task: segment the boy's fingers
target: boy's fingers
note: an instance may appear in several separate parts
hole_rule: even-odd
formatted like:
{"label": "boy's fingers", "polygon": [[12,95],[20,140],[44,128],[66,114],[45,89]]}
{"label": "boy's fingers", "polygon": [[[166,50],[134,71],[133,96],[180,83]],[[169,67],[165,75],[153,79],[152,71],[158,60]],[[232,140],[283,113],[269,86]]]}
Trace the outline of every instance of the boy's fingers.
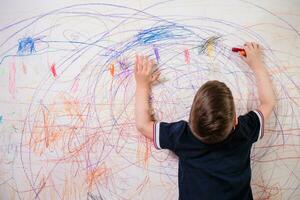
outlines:
{"label": "boy's fingers", "polygon": [[[242,54],[241,55],[241,51],[239,54],[241,59],[246,62],[247,58],[247,57]],[[247,55],[247,51],[245,51],[246,53],[245,54]]]}
{"label": "boy's fingers", "polygon": [[147,73],[151,73],[152,67],[152,59],[149,59],[148,57],[147,66]]}
{"label": "boy's fingers", "polygon": [[260,49],[260,46],[257,42],[256,44],[256,48],[259,49]]}
{"label": "boy's fingers", "polygon": [[153,67],[155,64],[155,63],[154,59],[149,59],[149,56],[137,55],[136,58],[136,70],[138,71],[142,71],[146,72],[150,74],[152,71]]}
{"label": "boy's fingers", "polygon": [[149,67],[149,57],[147,56],[146,55],[144,59],[143,66],[145,71],[148,71]]}
{"label": "boy's fingers", "polygon": [[136,58],[135,62],[134,71],[135,73],[138,72],[138,64],[139,56],[137,53],[135,57]]}
{"label": "boy's fingers", "polygon": [[159,71],[156,72],[156,76],[158,79],[161,74],[161,72]]}
{"label": "boy's fingers", "polygon": [[246,51],[241,51],[240,50],[239,55],[244,57],[245,55],[246,57]]}
{"label": "boy's fingers", "polygon": [[152,82],[156,81],[156,79],[157,81],[161,73],[158,71],[157,71],[153,73],[152,78]]}
{"label": "boy's fingers", "polygon": [[251,50],[253,47],[251,43],[250,42],[246,42],[245,45],[247,48],[248,46],[248,50]]}
{"label": "boy's fingers", "polygon": [[149,63],[149,67],[148,72],[152,72],[154,69],[155,63],[154,59],[150,59]]}
{"label": "boy's fingers", "polygon": [[245,45],[244,49],[246,53],[247,55],[249,51],[250,51],[249,46]]}
{"label": "boy's fingers", "polygon": [[257,43],[253,42],[251,43],[254,49],[258,48],[257,47]]}
{"label": "boy's fingers", "polygon": [[143,67],[144,57],[142,54],[139,58],[139,63],[138,67],[139,65],[138,70],[141,71],[142,71],[144,66]]}

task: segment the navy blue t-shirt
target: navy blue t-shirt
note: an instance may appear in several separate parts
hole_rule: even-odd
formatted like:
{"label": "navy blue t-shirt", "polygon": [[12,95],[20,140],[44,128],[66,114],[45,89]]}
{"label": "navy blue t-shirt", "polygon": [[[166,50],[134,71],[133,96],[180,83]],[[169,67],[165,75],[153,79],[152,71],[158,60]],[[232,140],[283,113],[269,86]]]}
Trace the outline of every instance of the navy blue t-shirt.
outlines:
{"label": "navy blue t-shirt", "polygon": [[251,177],[250,158],[250,152],[253,143],[263,136],[263,115],[259,110],[251,111],[244,115],[238,117],[238,124],[235,128],[225,140],[219,143],[211,145],[203,143],[193,135],[186,121],[180,121],[172,123],[158,122],[154,124],[154,130],[153,137],[155,147],[159,149],[168,149],[173,151],[179,158],[178,178],[179,190],[179,199],[184,200],[206,199],[213,200],[241,199],[242,200],[253,199],[250,184]]}

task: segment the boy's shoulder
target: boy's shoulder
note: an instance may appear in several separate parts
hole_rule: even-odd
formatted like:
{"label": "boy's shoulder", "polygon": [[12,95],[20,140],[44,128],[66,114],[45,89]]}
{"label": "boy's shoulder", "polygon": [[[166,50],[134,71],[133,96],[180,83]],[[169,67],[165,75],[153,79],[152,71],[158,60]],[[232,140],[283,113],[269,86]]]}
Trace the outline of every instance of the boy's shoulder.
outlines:
{"label": "boy's shoulder", "polygon": [[264,134],[264,117],[262,113],[258,110],[254,110],[242,115],[241,114],[238,118],[237,132],[241,132],[242,136],[246,137],[249,141],[253,143],[262,138],[263,138]]}
{"label": "boy's shoulder", "polygon": [[169,123],[165,122],[155,122],[153,129],[153,134],[154,144],[157,149],[169,149],[175,152],[191,150],[208,148],[212,148],[225,145],[229,143],[237,142],[242,141],[247,142],[251,144],[255,142],[259,139],[263,137],[264,120],[262,113],[258,110],[254,110],[238,117],[238,122],[237,126],[233,129],[229,136],[223,141],[219,143],[211,145],[204,143],[195,136],[192,132],[187,121],[183,120],[178,121]]}

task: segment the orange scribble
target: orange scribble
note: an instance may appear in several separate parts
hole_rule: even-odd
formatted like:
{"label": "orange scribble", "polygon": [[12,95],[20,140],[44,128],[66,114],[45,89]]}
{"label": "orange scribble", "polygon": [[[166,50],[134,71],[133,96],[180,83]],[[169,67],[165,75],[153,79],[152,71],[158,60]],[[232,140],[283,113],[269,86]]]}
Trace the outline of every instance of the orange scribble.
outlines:
{"label": "orange scribble", "polygon": [[150,147],[150,140],[146,139],[146,141],[140,141],[138,142],[137,155],[136,153],[138,162],[139,163],[143,166],[141,167],[146,167],[148,166],[148,162],[151,154]]}
{"label": "orange scribble", "polygon": [[64,109],[70,117],[75,117],[75,116],[79,118],[82,123],[84,120],[84,119],[80,110],[80,102],[77,100],[73,99],[69,99],[67,98],[63,95],[61,95],[61,97],[63,100]]}
{"label": "orange scribble", "polygon": [[44,152],[45,148],[48,148],[50,144],[54,143],[56,141],[60,138],[60,132],[59,128],[55,127],[53,127],[53,116],[50,115],[50,111],[43,107],[42,108],[41,106],[36,115],[37,120],[38,119],[42,119],[44,120],[39,120],[34,123],[32,130],[32,132],[29,143],[30,148],[36,153],[40,155]]}
{"label": "orange scribble", "polygon": [[109,172],[109,168],[107,168],[104,164],[103,166],[96,168],[88,172],[86,180],[87,185],[90,190],[92,186],[100,180],[100,178],[104,177],[104,180],[105,178],[107,182],[108,177],[107,173]]}
{"label": "orange scribble", "polygon": [[114,77],[115,69],[114,63],[113,65],[112,63],[109,67],[110,73],[112,77]]}
{"label": "orange scribble", "polygon": [[[77,177],[70,175],[72,174],[67,173],[65,174],[64,175],[64,182],[62,186],[62,194],[61,199],[63,200],[76,199],[80,199],[80,193],[85,192],[86,187],[81,187],[81,184],[76,184],[78,183],[82,183],[82,179],[83,180],[81,176],[75,176]],[[58,198],[52,198],[56,200]],[[54,195],[53,197],[55,197]]]}
{"label": "orange scribble", "polygon": [[44,122],[44,126],[45,138],[46,147],[50,146],[49,145],[49,129],[48,129],[49,127],[48,122],[49,124],[48,117],[49,113],[46,114],[45,111],[45,109],[42,109]]}
{"label": "orange scribble", "polygon": [[[83,108],[82,104],[78,100],[66,97],[66,96],[62,94],[57,98],[56,98],[55,102],[47,106],[45,105],[40,105],[36,112],[34,117],[35,119],[32,125],[31,133],[29,136],[29,146],[32,151],[41,156],[46,150],[50,151],[56,148],[60,148],[66,155],[60,160],[65,160],[63,161],[68,163],[70,158],[78,156],[82,152],[86,146],[92,145],[96,141],[94,137],[90,137],[85,140],[78,142],[78,137],[81,137],[82,129],[86,123],[87,115],[90,111],[92,105],[86,104]],[[62,119],[67,121],[68,123],[61,124]]]}

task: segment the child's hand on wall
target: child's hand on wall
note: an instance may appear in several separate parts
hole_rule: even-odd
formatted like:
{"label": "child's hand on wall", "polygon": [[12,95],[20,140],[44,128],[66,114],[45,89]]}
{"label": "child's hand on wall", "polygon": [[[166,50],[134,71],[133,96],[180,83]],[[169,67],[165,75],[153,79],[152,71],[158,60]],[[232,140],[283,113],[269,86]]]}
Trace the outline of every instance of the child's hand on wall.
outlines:
{"label": "child's hand on wall", "polygon": [[270,116],[274,107],[276,104],[276,99],[273,88],[271,79],[266,67],[262,59],[262,54],[260,46],[256,43],[252,42],[251,43],[247,42],[244,46],[244,48],[246,52],[246,58],[244,58],[247,63],[253,71],[256,78],[256,83],[258,91],[258,94],[260,102],[258,109],[263,115],[264,119],[267,120]]}
{"label": "child's hand on wall", "polygon": [[245,58],[246,63],[249,65],[252,70],[255,70],[260,68],[263,64],[262,55],[261,57],[262,52],[261,51],[261,46],[260,48],[259,44],[252,42],[248,42],[246,43],[245,43],[244,47],[247,56]]}
{"label": "child's hand on wall", "polygon": [[148,56],[138,55],[136,57],[135,67],[135,71],[134,69],[136,84],[137,82],[137,87],[150,87],[152,83],[154,83],[159,77],[160,73],[157,71],[153,72],[153,69],[156,64],[154,60],[149,58]]}

